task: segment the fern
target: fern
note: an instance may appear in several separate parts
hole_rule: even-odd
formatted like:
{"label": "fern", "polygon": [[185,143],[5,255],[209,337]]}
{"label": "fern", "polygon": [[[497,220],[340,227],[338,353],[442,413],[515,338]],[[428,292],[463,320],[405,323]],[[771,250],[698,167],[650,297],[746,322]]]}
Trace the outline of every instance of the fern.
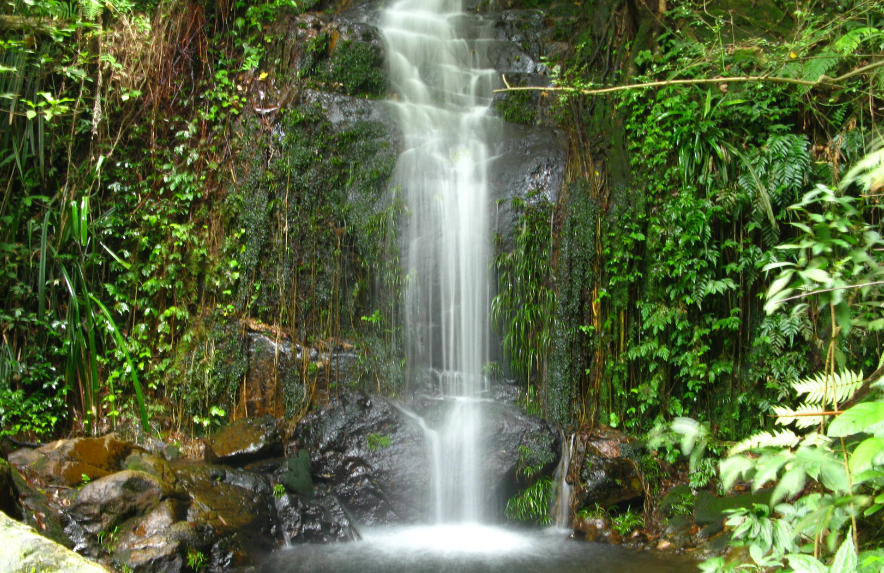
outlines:
{"label": "fern", "polygon": [[872,27],[863,26],[855,28],[847,32],[834,42],[833,49],[845,56],[852,55],[857,49],[863,40],[874,35],[880,35],[880,31]]}
{"label": "fern", "polygon": [[789,429],[785,429],[778,432],[760,432],[738,443],[729,450],[728,455],[731,456],[751,450],[767,448],[791,448],[798,444],[800,440],[799,436]]}
{"label": "fern", "polygon": [[842,403],[851,398],[856,391],[861,387],[864,381],[861,372],[852,372],[847,369],[833,375],[830,380],[824,373],[819,373],[815,376],[806,378],[795,383],[793,387],[799,395],[806,394],[805,403],[818,403],[826,405]]}
{"label": "fern", "polygon": [[[826,75],[839,63],[840,57],[838,54],[828,49],[821,52],[818,56],[808,59],[803,65],[801,76],[806,81],[816,82],[821,76]],[[800,86],[798,90],[801,95],[806,94],[811,88],[811,86]]]}
{"label": "fern", "polygon": [[80,5],[84,19],[88,21],[95,21],[103,13],[104,5],[98,0],[80,0]]}
{"label": "fern", "polygon": [[821,424],[825,416],[811,416],[806,414],[821,412],[823,409],[823,405],[818,403],[803,403],[795,409],[782,406],[773,406],[773,409],[777,416],[776,424],[787,425],[794,423],[795,427],[801,429],[810,427]]}

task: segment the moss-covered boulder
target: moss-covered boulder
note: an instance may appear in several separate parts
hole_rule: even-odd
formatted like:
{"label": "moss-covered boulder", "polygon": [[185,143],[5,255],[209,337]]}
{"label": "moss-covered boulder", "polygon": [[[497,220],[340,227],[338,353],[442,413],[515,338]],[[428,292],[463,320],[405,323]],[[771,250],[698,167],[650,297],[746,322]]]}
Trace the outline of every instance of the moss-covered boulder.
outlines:
{"label": "moss-covered boulder", "polygon": [[33,573],[37,572],[70,573],[108,573],[103,567],[40,535],[32,528],[9,517],[0,511],[0,536],[3,540],[3,547],[0,551],[0,571],[7,573]]}
{"label": "moss-covered boulder", "polygon": [[263,458],[271,457],[282,453],[282,442],[278,431],[276,419],[269,415],[258,418],[254,417],[242,418],[231,423],[221,429],[211,436],[206,445],[205,454],[206,460],[211,463],[220,463],[234,465],[244,465],[248,462]]}
{"label": "moss-covered boulder", "polygon": [[138,446],[121,440],[112,434],[97,438],[78,438],[67,440],[59,440],[36,449],[23,449],[9,454],[9,461],[23,471],[32,471],[48,484],[66,486],[75,486],[81,484],[85,479],[95,479],[103,477],[122,469],[126,459],[131,453],[144,450]]}

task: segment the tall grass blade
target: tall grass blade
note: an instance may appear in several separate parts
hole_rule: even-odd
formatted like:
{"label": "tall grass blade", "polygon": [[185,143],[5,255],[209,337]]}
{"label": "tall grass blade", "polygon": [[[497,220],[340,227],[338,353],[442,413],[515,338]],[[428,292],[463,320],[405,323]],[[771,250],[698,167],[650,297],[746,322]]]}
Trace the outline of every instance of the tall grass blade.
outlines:
{"label": "tall grass blade", "polygon": [[38,300],[39,316],[41,320],[45,317],[46,307],[46,277],[47,255],[48,233],[48,227],[50,212],[47,212],[44,216],[41,233],[40,254],[38,277]]}
{"label": "tall grass blade", "polygon": [[115,339],[118,347],[123,353],[124,357],[129,368],[130,379],[135,390],[143,429],[145,433],[150,434],[150,428],[141,385],[137,375],[137,371],[129,353],[123,337],[121,333],[106,306],[101,303],[95,296],[89,295],[93,302],[101,311],[110,328],[111,332]]}

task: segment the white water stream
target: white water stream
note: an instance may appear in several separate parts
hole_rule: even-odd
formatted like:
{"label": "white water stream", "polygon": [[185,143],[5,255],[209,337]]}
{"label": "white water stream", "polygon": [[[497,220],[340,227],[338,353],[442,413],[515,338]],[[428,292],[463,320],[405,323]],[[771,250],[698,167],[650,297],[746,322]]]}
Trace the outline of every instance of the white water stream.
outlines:
{"label": "white water stream", "polygon": [[399,99],[393,102],[405,142],[394,177],[404,196],[409,213],[403,246],[408,281],[406,296],[408,354],[418,369],[441,371],[440,386],[444,396],[457,400],[447,420],[439,430],[434,463],[434,520],[438,523],[481,523],[486,515],[485,480],[480,471],[482,423],[476,398],[486,389],[481,367],[488,358],[489,310],[489,141],[500,129],[500,121],[487,112],[498,73],[482,66],[477,44],[488,38],[489,29],[476,18],[465,18],[460,0],[398,0],[380,14],[379,27],[385,39],[391,84]]}

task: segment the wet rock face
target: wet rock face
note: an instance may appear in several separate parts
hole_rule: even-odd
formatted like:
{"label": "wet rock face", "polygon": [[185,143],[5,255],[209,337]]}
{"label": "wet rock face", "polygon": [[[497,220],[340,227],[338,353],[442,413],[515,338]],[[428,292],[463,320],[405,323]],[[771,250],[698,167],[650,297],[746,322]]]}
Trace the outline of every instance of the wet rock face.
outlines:
{"label": "wet rock face", "polygon": [[359,523],[368,525],[418,522],[427,515],[428,489],[430,474],[423,432],[415,422],[385,399],[358,392],[342,395],[327,407],[311,413],[298,426],[287,453],[288,457],[297,457],[298,451],[304,449],[310,453],[314,484],[327,484],[330,493],[340,501]]}
{"label": "wet rock face", "polygon": [[282,452],[282,442],[277,427],[277,420],[270,415],[259,418],[250,417],[237,420],[225,426],[211,437],[206,445],[205,456],[206,460],[212,463],[218,463],[234,465],[243,465],[254,460],[271,457]]}
{"label": "wet rock face", "polygon": [[[311,453],[313,482],[333,494],[358,523],[369,525],[419,522],[427,518],[430,499],[431,467],[425,435],[416,418],[404,412],[385,399],[361,393],[352,393],[343,396],[324,409],[312,413],[299,424],[288,453],[291,459],[304,449]],[[521,462],[536,465],[554,465],[558,455],[558,434],[544,421],[527,415],[513,405],[490,402],[482,403],[484,447],[479,474],[485,476],[492,514],[502,516],[506,501],[518,491],[517,468]],[[438,428],[445,424],[454,405],[452,401],[418,397],[408,406],[421,416],[429,428]]]}
{"label": "wet rock face", "polygon": [[617,504],[628,502],[640,503],[644,493],[637,462],[644,445],[614,429],[604,426],[598,426],[592,433],[579,435],[576,446],[580,455],[575,455],[568,473],[573,481],[576,477],[578,482],[579,508],[593,508],[597,506],[605,509]]}
{"label": "wet rock face", "polygon": [[337,541],[347,541],[359,539],[359,535],[335,497],[330,492],[328,486],[324,486],[310,495],[285,494],[276,498],[276,509],[282,536],[291,543],[309,542],[322,543]]}
{"label": "wet rock face", "polygon": [[101,478],[122,469],[126,458],[133,452],[145,450],[137,446],[120,440],[112,434],[99,438],[80,438],[56,441],[34,450],[20,450],[9,454],[9,462],[17,466],[26,467],[33,471],[50,485],[74,486],[82,483],[84,475],[91,479]]}
{"label": "wet rock face", "polygon": [[[244,398],[236,413],[241,416],[259,416],[269,415],[277,417],[291,416],[292,404],[287,403],[287,397],[302,396],[306,384],[301,375],[315,369],[315,374],[307,374],[311,379],[317,401],[323,401],[327,396],[330,384],[348,387],[359,377],[359,353],[350,343],[342,342],[328,349],[305,348],[284,335],[276,336],[262,332],[248,332],[248,371],[246,376]],[[353,99],[345,96],[338,96],[343,99]]]}

